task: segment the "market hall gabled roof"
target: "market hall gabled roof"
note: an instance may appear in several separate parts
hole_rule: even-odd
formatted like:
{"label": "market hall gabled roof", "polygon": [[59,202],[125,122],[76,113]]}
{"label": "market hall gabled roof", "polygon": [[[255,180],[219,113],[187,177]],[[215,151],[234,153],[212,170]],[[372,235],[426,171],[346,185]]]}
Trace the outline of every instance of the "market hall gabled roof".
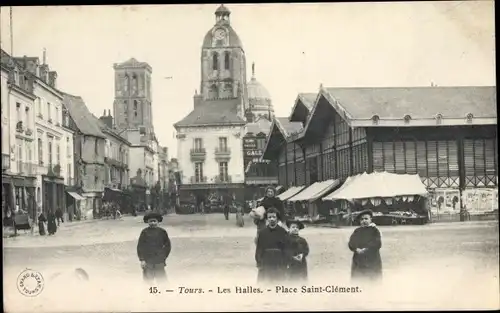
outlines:
{"label": "market hall gabled roof", "polygon": [[174,127],[214,126],[235,125],[245,125],[245,121],[237,115],[238,99],[230,99],[228,100],[205,100],[194,108],[186,117],[174,124]]}
{"label": "market hall gabled roof", "polygon": [[265,159],[272,159],[271,154],[279,150],[280,145],[287,140],[287,138],[294,134],[298,134],[303,130],[303,126],[301,122],[292,122],[286,117],[275,117],[271,126],[269,135],[267,139],[262,158]]}
{"label": "market hall gabled roof", "polygon": [[[298,121],[306,117],[310,114],[318,96],[318,93],[299,93],[296,99],[289,118],[290,121]],[[302,115],[306,115],[305,117]]]}

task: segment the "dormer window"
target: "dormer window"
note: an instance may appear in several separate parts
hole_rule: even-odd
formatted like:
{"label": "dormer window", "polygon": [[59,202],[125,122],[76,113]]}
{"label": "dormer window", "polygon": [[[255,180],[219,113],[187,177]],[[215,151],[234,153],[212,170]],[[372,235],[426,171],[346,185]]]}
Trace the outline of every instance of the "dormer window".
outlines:
{"label": "dormer window", "polygon": [[473,114],[472,113],[468,113],[466,117],[467,124],[468,123],[472,123],[473,118]]}
{"label": "dormer window", "polygon": [[405,114],[404,119],[405,124],[409,124],[411,120],[411,116],[410,115],[406,115]]}
{"label": "dormer window", "polygon": [[436,124],[441,124],[442,122],[442,114],[437,114],[435,117],[436,120]]}
{"label": "dormer window", "polygon": [[380,118],[379,117],[378,115],[373,115],[371,119],[373,124],[376,125],[380,124],[379,123]]}

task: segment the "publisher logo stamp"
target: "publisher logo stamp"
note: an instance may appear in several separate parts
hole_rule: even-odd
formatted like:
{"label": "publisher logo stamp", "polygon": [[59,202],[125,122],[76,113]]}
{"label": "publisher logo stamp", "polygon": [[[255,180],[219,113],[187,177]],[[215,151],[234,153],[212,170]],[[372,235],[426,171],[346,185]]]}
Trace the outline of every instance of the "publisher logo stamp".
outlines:
{"label": "publisher logo stamp", "polygon": [[39,295],[43,291],[44,287],[44,279],[41,273],[30,269],[26,269],[18,276],[17,283],[17,287],[20,293],[25,296],[30,297],[34,297]]}

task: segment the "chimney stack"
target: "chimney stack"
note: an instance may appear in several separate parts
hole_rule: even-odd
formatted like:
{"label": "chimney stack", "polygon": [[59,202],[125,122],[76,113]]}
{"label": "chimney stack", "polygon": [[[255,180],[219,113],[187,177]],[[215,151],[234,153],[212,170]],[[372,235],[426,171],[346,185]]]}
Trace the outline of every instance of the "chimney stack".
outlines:
{"label": "chimney stack", "polygon": [[43,51],[43,56],[42,60],[44,65],[46,64],[46,48],[44,48]]}
{"label": "chimney stack", "polygon": [[57,88],[57,83],[56,85],[57,79],[57,72],[55,71],[49,71],[48,74],[48,84],[52,87]]}
{"label": "chimney stack", "polygon": [[113,117],[111,115],[109,110],[108,109],[109,115],[106,115],[106,110],[103,111],[103,116],[102,116],[98,119],[103,122],[108,128],[112,129],[113,125]]}

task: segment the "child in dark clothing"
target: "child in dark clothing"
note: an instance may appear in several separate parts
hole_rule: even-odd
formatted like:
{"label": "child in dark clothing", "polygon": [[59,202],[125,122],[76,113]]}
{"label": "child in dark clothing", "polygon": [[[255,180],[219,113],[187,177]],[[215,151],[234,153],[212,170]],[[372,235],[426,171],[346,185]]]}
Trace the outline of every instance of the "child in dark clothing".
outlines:
{"label": "child in dark clothing", "polygon": [[307,241],[303,238],[299,236],[299,230],[304,228],[304,224],[299,221],[287,221],[287,225],[289,229],[290,241],[289,249],[288,254],[289,262],[287,271],[289,279],[293,281],[303,281],[307,280],[308,275],[306,258],[309,253],[309,247]]}
{"label": "child in dark clothing", "polygon": [[158,223],[162,221],[162,217],[161,214],[154,212],[145,214],[144,218],[144,222],[149,224],[149,227],[143,229],[138,240],[137,253],[139,259],[143,270],[143,277],[146,282],[150,282],[154,280],[161,281],[166,280],[166,273],[165,271],[166,261],[171,251],[171,243],[166,230],[158,226]]}

